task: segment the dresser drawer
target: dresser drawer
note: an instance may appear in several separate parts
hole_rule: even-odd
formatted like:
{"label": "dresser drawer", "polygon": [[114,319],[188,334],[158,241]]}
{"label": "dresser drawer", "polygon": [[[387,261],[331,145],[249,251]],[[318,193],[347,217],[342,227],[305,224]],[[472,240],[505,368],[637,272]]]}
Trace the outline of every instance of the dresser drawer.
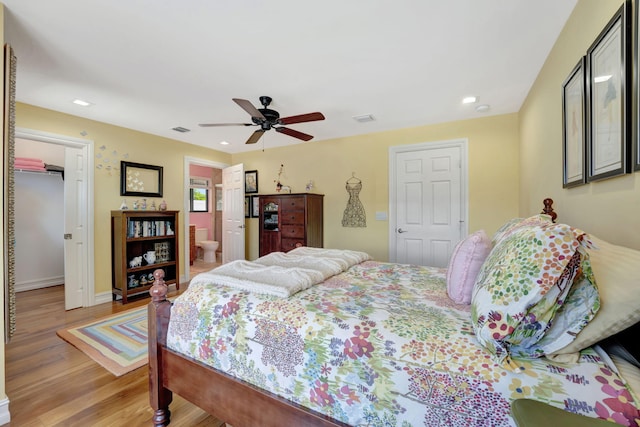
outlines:
{"label": "dresser drawer", "polygon": [[281,249],[283,252],[287,252],[297,247],[297,245],[302,246],[304,246],[304,240],[302,239],[282,238],[281,243]]}
{"label": "dresser drawer", "polygon": [[283,224],[280,230],[283,238],[297,238],[304,239],[304,225],[293,225]]}
{"label": "dresser drawer", "polygon": [[280,220],[283,227],[290,224],[304,224],[305,216],[304,211],[288,211],[290,212],[282,211]]}
{"label": "dresser drawer", "polygon": [[294,211],[300,211],[305,209],[305,203],[304,198],[300,197],[291,198],[283,199],[281,203],[281,209],[283,212]]}

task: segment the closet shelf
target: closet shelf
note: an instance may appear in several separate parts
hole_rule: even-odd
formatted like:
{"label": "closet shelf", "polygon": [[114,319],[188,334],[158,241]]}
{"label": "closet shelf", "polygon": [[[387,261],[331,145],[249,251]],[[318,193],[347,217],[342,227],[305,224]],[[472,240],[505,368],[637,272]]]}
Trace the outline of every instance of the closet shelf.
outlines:
{"label": "closet shelf", "polygon": [[44,175],[53,175],[60,176],[62,173],[62,171],[48,171],[46,170],[42,171],[38,171],[26,169],[15,168],[14,170],[15,172],[26,173]]}

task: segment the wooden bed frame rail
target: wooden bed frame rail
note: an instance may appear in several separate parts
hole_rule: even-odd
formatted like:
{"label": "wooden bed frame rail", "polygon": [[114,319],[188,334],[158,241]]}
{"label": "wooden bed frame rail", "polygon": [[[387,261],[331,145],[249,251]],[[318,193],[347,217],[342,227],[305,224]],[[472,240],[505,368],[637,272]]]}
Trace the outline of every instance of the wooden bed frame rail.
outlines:
{"label": "wooden bed frame rail", "polygon": [[[170,412],[169,407],[174,392],[198,406],[213,416],[236,427],[281,427],[285,426],[308,427],[348,427],[348,425],[294,403],[171,350],[166,347],[166,341],[172,303],[166,298],[168,290],[162,270],[156,270],[154,274],[155,280],[150,292],[152,300],[148,305],[149,386],[151,407],[154,409],[153,422],[154,427],[168,426],[170,422]],[[551,199],[545,199],[543,213],[556,217]]]}

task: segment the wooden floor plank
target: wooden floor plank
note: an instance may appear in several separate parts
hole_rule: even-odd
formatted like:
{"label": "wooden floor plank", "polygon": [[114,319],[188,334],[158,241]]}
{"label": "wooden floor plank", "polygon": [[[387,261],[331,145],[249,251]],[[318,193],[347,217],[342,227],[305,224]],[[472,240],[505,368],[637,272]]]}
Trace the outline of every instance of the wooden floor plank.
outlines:
{"label": "wooden floor plank", "polygon": [[[123,426],[150,426],[152,414],[149,404],[147,367],[143,367],[120,377],[115,377],[84,354],[57,336],[56,330],[89,322],[118,312],[147,304],[148,300],[135,301],[124,306],[118,302],[68,311],[64,311],[64,290],[62,286],[48,288],[18,293],[16,298],[17,324],[16,334],[5,348],[6,366],[6,391],[10,401],[11,426],[29,427],[74,426],[118,427]],[[219,427],[223,423],[178,396],[174,396],[171,427]]]}

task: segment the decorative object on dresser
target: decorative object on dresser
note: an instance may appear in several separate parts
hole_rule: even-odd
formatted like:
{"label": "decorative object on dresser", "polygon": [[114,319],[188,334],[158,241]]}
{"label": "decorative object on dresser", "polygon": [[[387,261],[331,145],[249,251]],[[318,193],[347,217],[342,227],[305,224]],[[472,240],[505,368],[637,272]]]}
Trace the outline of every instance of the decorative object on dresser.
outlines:
{"label": "decorative object on dresser", "polygon": [[130,297],[137,295],[146,295],[152,283],[153,279],[149,277],[157,269],[164,270],[167,283],[176,285],[179,290],[179,258],[178,211],[124,211],[118,210],[111,212],[112,254],[112,291],[114,300],[121,295],[123,304],[127,303]]}
{"label": "decorative object on dresser", "polygon": [[298,246],[323,247],[323,199],[324,195],[308,193],[298,193],[296,194],[282,194],[260,195],[259,202],[259,255],[263,256],[272,252],[286,252]]}

